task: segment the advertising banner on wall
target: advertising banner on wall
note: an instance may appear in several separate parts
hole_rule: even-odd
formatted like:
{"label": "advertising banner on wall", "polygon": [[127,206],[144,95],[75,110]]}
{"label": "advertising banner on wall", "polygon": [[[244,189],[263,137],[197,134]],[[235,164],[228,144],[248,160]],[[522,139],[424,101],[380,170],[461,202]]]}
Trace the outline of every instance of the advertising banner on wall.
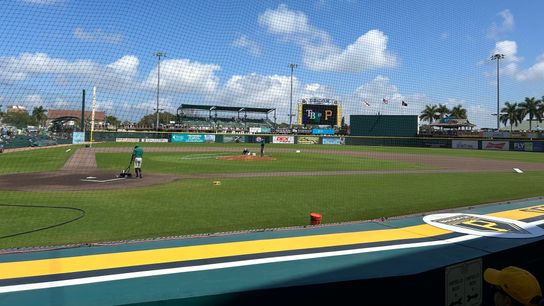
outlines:
{"label": "advertising banner on wall", "polygon": [[216,138],[215,139],[215,135],[205,134],[204,137],[204,141],[207,143],[214,143]]}
{"label": "advertising banner on wall", "polygon": [[513,147],[515,151],[527,151],[532,152],[533,150],[533,143],[531,142],[514,142]]}
{"label": "advertising banner on wall", "polygon": [[508,151],[509,149],[509,141],[483,141],[482,144],[482,149],[485,150],[497,150]]}
{"label": "advertising banner on wall", "polygon": [[343,138],[323,138],[322,140],[322,144],[327,145],[340,145],[344,144]]}
{"label": "advertising banner on wall", "polygon": [[168,139],[160,138],[143,138],[142,137],[141,142],[154,143],[167,143],[168,141]]}
{"label": "advertising banner on wall", "polygon": [[271,133],[271,128],[262,127],[261,129],[261,133]]}
{"label": "advertising banner on wall", "polygon": [[115,142],[140,142],[140,138],[116,138]]}
{"label": "advertising banner on wall", "polygon": [[294,144],[294,136],[273,136],[273,143],[284,144]]}
{"label": "advertising banner on wall", "polygon": [[312,128],[312,134],[317,135],[334,135],[335,133],[334,129],[330,128]]}
{"label": "advertising banner on wall", "polygon": [[533,142],[533,151],[536,152],[543,152],[544,150],[544,143],[542,142]]}
{"label": "advertising banner on wall", "polygon": [[457,149],[478,149],[478,141],[470,140],[452,140],[452,148]]}
{"label": "advertising banner on wall", "polygon": [[223,142],[226,143],[245,143],[246,141],[246,137],[244,136],[236,136],[226,135],[224,136],[223,137]]}
{"label": "advertising banner on wall", "polygon": [[83,144],[85,140],[85,133],[83,132],[73,132],[72,137],[72,144]]}
{"label": "advertising banner on wall", "polygon": [[313,136],[300,136],[298,137],[297,138],[297,143],[300,144],[319,144],[319,137]]}
{"label": "advertising banner on wall", "polygon": [[172,134],[171,137],[171,142],[193,143],[201,143],[205,142],[205,135],[201,134]]}
{"label": "advertising banner on wall", "polygon": [[261,133],[261,128],[259,127],[250,127],[249,129],[249,133],[255,134],[256,133]]}

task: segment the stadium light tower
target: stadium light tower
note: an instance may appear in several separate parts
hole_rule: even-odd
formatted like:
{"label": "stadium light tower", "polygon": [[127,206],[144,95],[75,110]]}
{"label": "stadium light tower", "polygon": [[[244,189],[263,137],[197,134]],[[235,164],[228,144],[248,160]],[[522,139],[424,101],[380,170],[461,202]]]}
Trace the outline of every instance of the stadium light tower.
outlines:
{"label": "stadium light tower", "polygon": [[491,56],[491,60],[496,60],[497,64],[497,71],[496,75],[497,79],[497,122],[497,131],[499,131],[500,126],[500,122],[499,103],[499,65],[500,59],[504,59],[504,54],[500,54],[498,53]]}
{"label": "stadium light tower", "polygon": [[156,119],[156,129],[158,132],[159,128],[159,102],[160,82],[160,63],[161,57],[165,56],[165,53],[161,52],[157,52],[153,55],[156,56],[158,59],[158,71],[157,88],[157,92]]}
{"label": "stadium light tower", "polygon": [[290,106],[289,123],[291,130],[292,128],[292,116],[293,118],[292,109],[293,91],[293,70],[299,66],[296,64],[289,64],[289,68],[291,69],[291,75],[290,94]]}

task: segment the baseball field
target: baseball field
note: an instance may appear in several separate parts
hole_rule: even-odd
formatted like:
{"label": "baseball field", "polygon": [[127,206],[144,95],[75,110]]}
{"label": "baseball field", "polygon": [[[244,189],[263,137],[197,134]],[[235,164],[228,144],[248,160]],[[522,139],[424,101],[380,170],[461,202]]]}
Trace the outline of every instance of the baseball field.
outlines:
{"label": "baseball field", "polygon": [[[144,144],[143,178],[118,179],[118,175],[129,163],[133,144],[105,143],[86,147],[77,145],[0,153],[0,249],[105,243],[186,235],[205,235],[236,231],[261,230],[309,225],[309,213],[322,213],[324,224],[388,218],[517,199],[542,196],[542,186],[544,182],[544,159],[540,153],[417,148],[308,145],[266,145],[265,158],[259,158],[259,146],[247,144]],[[242,157],[241,152],[246,146],[258,156]],[[523,169],[523,173],[514,172],[513,168]]]}

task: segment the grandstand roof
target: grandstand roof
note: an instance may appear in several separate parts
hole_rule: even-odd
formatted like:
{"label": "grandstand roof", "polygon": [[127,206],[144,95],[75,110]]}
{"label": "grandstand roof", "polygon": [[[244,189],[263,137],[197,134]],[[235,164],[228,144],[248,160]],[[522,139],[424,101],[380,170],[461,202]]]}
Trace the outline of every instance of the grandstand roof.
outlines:
{"label": "grandstand roof", "polygon": [[205,105],[185,104],[181,104],[181,106],[177,109],[193,109],[206,110],[229,111],[233,111],[240,112],[240,111],[260,113],[268,113],[275,110],[275,108],[267,108],[245,107],[227,106],[209,105]]}

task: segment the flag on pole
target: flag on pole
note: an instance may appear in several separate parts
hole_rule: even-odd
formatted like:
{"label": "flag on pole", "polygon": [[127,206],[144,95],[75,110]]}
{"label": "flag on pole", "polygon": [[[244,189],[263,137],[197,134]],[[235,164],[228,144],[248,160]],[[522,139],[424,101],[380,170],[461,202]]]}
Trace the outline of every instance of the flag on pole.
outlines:
{"label": "flag on pole", "polygon": [[402,101],[402,106],[408,107],[407,106],[409,105],[404,101]]}
{"label": "flag on pole", "polygon": [[367,106],[370,106],[370,102],[369,104],[366,100],[362,102]]}
{"label": "flag on pole", "polygon": [[384,104],[388,104],[390,102],[384,98],[383,97],[383,102]]}

